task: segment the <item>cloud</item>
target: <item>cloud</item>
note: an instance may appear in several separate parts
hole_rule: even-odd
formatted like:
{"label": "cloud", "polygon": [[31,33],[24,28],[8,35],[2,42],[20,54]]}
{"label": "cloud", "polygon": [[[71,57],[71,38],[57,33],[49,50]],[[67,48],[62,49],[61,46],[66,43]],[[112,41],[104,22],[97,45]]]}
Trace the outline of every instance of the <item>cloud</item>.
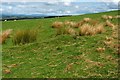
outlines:
{"label": "cloud", "polygon": [[0,8],[0,12],[4,10],[5,9]]}
{"label": "cloud", "polygon": [[67,13],[71,13],[71,11],[66,11]]}
{"label": "cloud", "polygon": [[71,2],[64,2],[65,7],[66,6],[70,6],[71,4]]}
{"label": "cloud", "polygon": [[8,9],[12,9],[12,6],[9,6]]}
{"label": "cloud", "polygon": [[75,8],[79,8],[78,4],[77,6],[76,4]]}
{"label": "cloud", "polygon": [[26,6],[22,5],[17,5],[17,7],[24,8]]}

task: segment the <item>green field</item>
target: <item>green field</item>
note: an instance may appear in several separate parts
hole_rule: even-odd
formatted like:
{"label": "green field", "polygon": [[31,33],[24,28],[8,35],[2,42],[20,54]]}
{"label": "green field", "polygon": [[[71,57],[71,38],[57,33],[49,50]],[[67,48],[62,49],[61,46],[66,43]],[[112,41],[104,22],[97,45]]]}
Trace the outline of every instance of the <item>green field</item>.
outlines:
{"label": "green field", "polygon": [[[110,11],[112,12],[108,12],[93,14],[88,14],[77,16],[54,18],[36,19],[27,20],[7,21],[3,21],[2,24],[2,29],[3,31],[7,29],[12,29],[14,30],[12,34],[13,35],[17,30],[32,29],[37,29],[38,31],[37,41],[33,43],[22,45],[14,45],[12,42],[12,38],[9,38],[6,42],[2,47],[2,64],[3,72],[2,77],[5,78],[95,78],[93,77],[100,78],[117,78],[118,76],[118,58],[117,49],[112,47],[105,46],[103,42],[105,41],[106,36],[111,37],[112,37],[113,30],[109,27],[105,27],[106,31],[105,32],[101,34],[97,34],[93,36],[78,36],[75,40],[72,36],[68,35],[60,35],[56,36],[56,32],[55,29],[51,28],[52,23],[56,21],[63,21],[61,22],[68,20],[76,21],[80,21],[84,18],[87,17],[91,18],[95,20],[99,20],[101,22],[106,22],[100,17],[103,15],[109,15],[114,16],[118,15],[118,11]],[[99,47],[105,47],[105,51],[103,52],[97,52],[95,49]],[[118,24],[118,19],[114,19],[110,21],[115,24]],[[11,72],[8,74],[4,73],[4,70],[7,70],[8,68]],[[16,64],[16,66],[10,66],[14,64]],[[113,39],[116,41],[117,43],[117,39]]]}

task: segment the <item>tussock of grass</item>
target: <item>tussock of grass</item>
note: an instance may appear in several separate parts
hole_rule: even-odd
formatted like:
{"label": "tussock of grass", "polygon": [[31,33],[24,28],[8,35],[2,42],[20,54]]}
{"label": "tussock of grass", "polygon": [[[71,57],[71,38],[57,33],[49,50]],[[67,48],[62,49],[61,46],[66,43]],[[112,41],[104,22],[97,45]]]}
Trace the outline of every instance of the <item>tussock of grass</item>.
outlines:
{"label": "tussock of grass", "polygon": [[113,17],[112,16],[108,16],[108,19],[113,19]]}
{"label": "tussock of grass", "polygon": [[65,30],[63,27],[61,28],[56,28],[56,35],[60,35],[64,34]]}
{"label": "tussock of grass", "polygon": [[89,24],[95,26],[99,24],[99,21],[97,20],[90,20]]}
{"label": "tussock of grass", "polygon": [[120,15],[116,15],[115,17],[114,15],[114,18],[119,19],[120,17]]}
{"label": "tussock of grass", "polygon": [[86,22],[90,22],[92,20],[89,18],[84,18],[83,21]]}
{"label": "tussock of grass", "polygon": [[105,24],[107,24],[105,25],[113,28],[115,25],[108,20],[107,20]]}
{"label": "tussock of grass", "polygon": [[17,31],[13,37],[13,43],[16,45],[29,43],[33,42],[37,40],[37,31],[35,30],[21,30]]}
{"label": "tussock of grass", "polygon": [[80,27],[79,34],[79,35],[83,36],[84,35],[94,35],[95,33],[95,28],[88,24],[84,24],[84,25]]}
{"label": "tussock of grass", "polygon": [[107,15],[102,15],[102,19],[108,20],[109,18],[109,20],[113,19],[113,16]]}
{"label": "tussock of grass", "polygon": [[95,26],[97,27],[95,29],[96,33],[100,34],[101,33],[105,32],[105,30],[103,24],[102,23]]}
{"label": "tussock of grass", "polygon": [[75,38],[77,36],[77,32],[72,28],[68,27],[70,28],[66,28],[65,31],[66,34],[69,34]]}
{"label": "tussock of grass", "polygon": [[3,32],[0,36],[0,44],[5,43],[5,41],[10,37],[10,33],[11,34],[13,30],[12,29],[8,29],[4,31]]}
{"label": "tussock of grass", "polygon": [[76,23],[76,27],[78,28],[84,24],[86,22],[82,21],[79,21],[81,22]]}
{"label": "tussock of grass", "polygon": [[56,23],[55,21],[52,25],[52,28],[59,28],[63,27],[63,23],[61,22],[56,21]]}
{"label": "tussock of grass", "polygon": [[77,26],[76,27],[76,22],[68,21],[66,21],[64,22],[65,26],[68,26],[76,28]]}
{"label": "tussock of grass", "polygon": [[108,19],[108,16],[106,15],[102,15],[102,19],[108,20],[106,19]]}

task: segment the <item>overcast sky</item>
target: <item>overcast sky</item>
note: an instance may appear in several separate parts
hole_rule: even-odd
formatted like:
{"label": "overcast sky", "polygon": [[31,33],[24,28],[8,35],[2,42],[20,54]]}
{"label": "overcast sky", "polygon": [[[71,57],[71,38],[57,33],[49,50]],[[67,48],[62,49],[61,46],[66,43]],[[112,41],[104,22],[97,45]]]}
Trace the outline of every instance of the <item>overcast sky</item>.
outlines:
{"label": "overcast sky", "polygon": [[[8,3],[3,3],[1,9],[0,7],[0,12],[4,13],[5,14],[28,14],[26,15],[35,14],[44,14],[49,15],[47,14],[51,15],[68,14],[80,14],[91,13],[95,13],[109,11],[118,9],[118,5],[115,5],[118,4],[117,1],[118,3],[118,0],[114,0],[114,1],[112,0],[111,1],[112,2],[114,2],[117,4],[113,4],[115,3],[106,3],[110,0],[2,0],[2,2],[6,2]],[[83,4],[78,2],[104,2],[102,3],[85,3]],[[11,3],[13,2],[21,2],[19,3]],[[35,2],[41,2],[41,3],[34,3]],[[32,3],[27,3],[27,2],[31,2]],[[45,2],[47,3],[42,3],[43,2]],[[73,3],[70,2],[75,2]],[[62,3],[59,3],[60,2]]]}
{"label": "overcast sky", "polygon": [[78,2],[76,1],[81,2],[97,2],[95,1],[103,2],[101,1],[106,2],[119,2],[120,0],[0,0],[3,2]]}

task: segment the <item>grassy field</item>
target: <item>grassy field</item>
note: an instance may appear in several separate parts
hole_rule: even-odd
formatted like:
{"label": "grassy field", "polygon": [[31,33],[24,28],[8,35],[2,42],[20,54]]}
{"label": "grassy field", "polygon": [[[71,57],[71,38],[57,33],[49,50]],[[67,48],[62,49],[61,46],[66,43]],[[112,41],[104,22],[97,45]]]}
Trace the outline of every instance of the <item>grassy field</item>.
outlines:
{"label": "grassy field", "polygon": [[[93,14],[87,14],[78,16],[64,17],[56,18],[36,19],[27,20],[7,21],[3,21],[2,24],[2,29],[3,31],[7,29],[12,29],[14,30],[12,34],[13,35],[16,30],[31,29],[36,29],[38,30],[38,34],[37,41],[33,43],[22,45],[14,45],[12,42],[12,38],[9,38],[3,46],[2,51],[2,62],[3,72],[2,77],[5,78],[94,78],[92,77],[101,78],[117,78],[118,76],[118,58],[117,49],[112,47],[105,46],[104,42],[106,38],[106,36],[110,37],[114,37],[112,35],[113,31],[112,28],[105,26],[106,31],[105,32],[101,34],[97,34],[93,36],[79,36],[75,39],[72,37],[68,35],[60,35],[56,36],[56,32],[55,29],[51,28],[51,24],[56,21],[63,21],[61,22],[68,20],[76,21],[80,21],[84,18],[87,17],[91,18],[95,20],[99,20],[101,22],[105,22],[105,20],[101,19],[102,14],[103,15],[109,15],[114,16],[118,15],[118,11],[110,11],[112,12],[108,12]],[[101,52],[97,52],[96,49],[99,47],[104,47],[105,51]],[[112,23],[117,24],[118,24],[118,19],[114,19],[113,18]],[[6,74],[4,71],[6,70],[10,70],[10,73]],[[117,38],[113,39],[117,42]]]}

